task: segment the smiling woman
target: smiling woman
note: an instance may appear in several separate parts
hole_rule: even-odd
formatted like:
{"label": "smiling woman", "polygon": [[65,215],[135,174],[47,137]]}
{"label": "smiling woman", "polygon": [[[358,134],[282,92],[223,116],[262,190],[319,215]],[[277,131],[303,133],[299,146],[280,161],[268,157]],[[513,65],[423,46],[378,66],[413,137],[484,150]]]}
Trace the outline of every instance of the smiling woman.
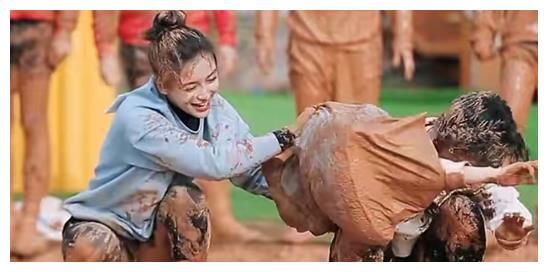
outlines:
{"label": "smiling woman", "polygon": [[65,207],[73,216],[65,225],[63,232],[63,256],[66,261],[206,261],[210,235],[209,213],[201,189],[193,183],[198,179],[218,180],[230,179],[232,183],[251,193],[270,197],[267,184],[259,165],[290,147],[303,124],[312,113],[312,109],[306,110],[290,128],[276,130],[260,137],[252,137],[248,126],[230,104],[218,94],[219,85],[216,56],[211,43],[202,33],[185,25],[185,14],[175,11],[163,11],[155,16],[153,25],[146,35],[150,43],[149,60],[153,70],[153,76],[146,84],[117,98],[109,110],[115,116],[102,148],[99,163],[88,189],[66,201]]}

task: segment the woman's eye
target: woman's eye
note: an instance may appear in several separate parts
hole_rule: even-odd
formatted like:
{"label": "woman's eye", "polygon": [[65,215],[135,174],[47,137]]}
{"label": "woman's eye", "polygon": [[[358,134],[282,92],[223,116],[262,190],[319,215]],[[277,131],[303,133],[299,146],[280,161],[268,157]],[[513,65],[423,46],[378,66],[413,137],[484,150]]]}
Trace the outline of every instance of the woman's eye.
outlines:
{"label": "woman's eye", "polygon": [[188,86],[182,89],[185,91],[188,92],[194,91],[196,89],[197,85],[192,85],[190,86]]}
{"label": "woman's eye", "polygon": [[217,76],[213,76],[209,78],[207,78],[208,83],[209,82],[212,82],[216,80],[217,78]]}

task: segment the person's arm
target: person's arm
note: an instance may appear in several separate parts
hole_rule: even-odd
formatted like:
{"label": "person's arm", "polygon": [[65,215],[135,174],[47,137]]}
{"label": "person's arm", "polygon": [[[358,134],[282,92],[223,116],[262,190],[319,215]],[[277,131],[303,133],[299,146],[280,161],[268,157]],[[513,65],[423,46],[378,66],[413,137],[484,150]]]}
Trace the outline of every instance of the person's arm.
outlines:
{"label": "person's arm", "polygon": [[234,48],[237,43],[237,27],[236,17],[233,11],[227,10],[213,10],[213,15],[216,25],[219,37],[219,45],[225,45],[230,46]]}
{"label": "person's arm", "polygon": [[98,54],[100,58],[106,55],[111,55],[115,53],[116,49],[117,33],[119,21],[119,11],[107,10],[97,10],[93,12],[93,21],[94,39]]}
{"label": "person's arm", "polygon": [[441,164],[445,172],[446,178],[446,189],[451,190],[479,184],[494,183],[504,186],[515,186],[521,184],[534,182],[536,178],[538,169],[538,165],[537,161],[517,162],[501,168],[485,167],[479,167],[471,166],[465,162],[454,162],[444,159],[440,159]]}
{"label": "person's arm", "polygon": [[125,130],[133,147],[141,152],[145,156],[157,163],[173,171],[192,177],[211,180],[221,180],[244,174],[280,152],[281,148],[276,137],[272,132],[262,136],[248,139],[223,142],[212,144],[194,135],[175,126],[159,113],[149,109],[139,108],[125,118],[127,122]]}
{"label": "person's arm", "polygon": [[[271,198],[267,181],[262,171],[262,167],[258,166],[240,175],[234,177],[230,179],[231,183],[251,193],[264,196],[268,198]],[[250,131],[249,127],[246,123],[232,106],[226,102],[224,106],[226,110],[226,114],[231,116],[236,121],[235,134],[238,139],[252,139],[253,137]],[[308,108],[298,117],[294,126],[289,129],[298,135],[300,134],[299,127],[301,127],[315,110],[312,108]],[[218,137],[218,141],[227,141],[227,137]],[[288,148],[285,152],[289,152]]]}
{"label": "person's arm", "polygon": [[483,10],[485,11],[477,11],[474,17],[473,31],[471,41],[473,50],[480,60],[486,60],[492,58],[496,55],[496,51],[494,47],[495,36],[497,32],[496,11]]}
{"label": "person's arm", "polygon": [[48,61],[53,70],[55,69],[60,62],[69,54],[72,49],[72,33],[76,27],[79,15],[79,11],[65,10],[61,10],[59,11],[55,11],[54,23],[54,29],[51,41],[51,45],[48,54]]}
{"label": "person's arm", "polygon": [[55,12],[55,27],[54,34],[61,32],[69,33],[69,34],[73,32],[76,27],[78,21],[79,11],[67,10],[61,10]]}
{"label": "person's arm", "polygon": [[237,56],[236,43],[237,45],[237,36],[236,17],[233,11],[225,10],[217,10],[213,12],[219,37],[219,54],[220,58],[221,72],[223,75],[227,75],[231,74],[235,67]]}
{"label": "person's arm", "polygon": [[413,39],[412,11],[408,10],[397,10],[394,15],[393,32],[394,36],[393,45],[393,65],[398,68],[403,60],[404,71],[404,75],[407,80],[411,80],[414,74],[415,66],[413,56]]}
{"label": "person's arm", "polygon": [[230,181],[236,186],[241,188],[246,191],[257,195],[261,195],[266,197],[271,198],[267,181],[262,171],[262,167],[260,166],[248,171],[241,175],[231,178]]}
{"label": "person's arm", "polygon": [[275,36],[277,27],[278,15],[278,11],[257,11],[256,14],[255,33],[256,49],[256,56],[259,67],[261,69],[262,73],[266,75],[269,74],[272,68],[274,60]]}
{"label": "person's arm", "polygon": [[100,63],[100,72],[103,79],[109,86],[116,86],[121,80],[122,74],[119,63],[117,47],[119,17],[119,11],[105,10],[97,10],[93,12],[93,26],[95,42]]}

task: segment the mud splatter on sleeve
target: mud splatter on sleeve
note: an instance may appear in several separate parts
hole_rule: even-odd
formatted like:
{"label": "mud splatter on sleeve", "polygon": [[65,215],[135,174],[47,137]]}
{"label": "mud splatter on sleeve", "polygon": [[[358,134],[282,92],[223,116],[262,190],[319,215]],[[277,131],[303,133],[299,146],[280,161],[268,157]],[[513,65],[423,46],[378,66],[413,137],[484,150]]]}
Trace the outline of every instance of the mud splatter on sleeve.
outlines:
{"label": "mud splatter on sleeve", "polygon": [[271,197],[266,179],[263,174],[260,166],[246,172],[242,175],[235,177],[230,180],[233,184],[251,193],[264,196],[268,198],[272,198]]}
{"label": "mud splatter on sleeve", "polygon": [[274,135],[270,133],[264,136],[231,141],[224,141],[208,142],[175,126],[159,113],[149,109],[136,109],[125,117],[126,121],[126,133],[132,145],[146,157],[163,166],[181,174],[191,177],[215,180],[227,179],[241,175],[257,167],[281,151]]}

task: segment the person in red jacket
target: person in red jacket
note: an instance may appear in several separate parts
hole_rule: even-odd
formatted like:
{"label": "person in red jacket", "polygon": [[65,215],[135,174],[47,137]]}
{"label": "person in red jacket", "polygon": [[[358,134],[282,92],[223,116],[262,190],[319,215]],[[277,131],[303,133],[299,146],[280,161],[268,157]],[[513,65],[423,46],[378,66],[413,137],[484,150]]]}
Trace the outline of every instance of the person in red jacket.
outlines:
{"label": "person in red jacket", "polygon": [[[38,234],[36,227],[41,201],[47,192],[50,175],[50,158],[48,124],[48,104],[49,84],[52,73],[58,65],[71,51],[71,34],[77,23],[78,11],[42,11],[24,10],[24,11],[10,11],[10,127],[13,128],[13,103],[15,96],[19,94],[21,109],[21,118],[26,147],[24,155],[24,193],[22,211],[17,217],[12,204],[11,211],[11,252],[16,255],[27,256],[40,252],[46,248],[46,240]],[[13,192],[13,179],[10,171],[11,193]]]}
{"label": "person in red jacket", "polygon": [[[145,83],[150,78],[152,71],[148,61],[147,54],[148,41],[144,40],[143,33],[151,26],[154,15],[159,11],[149,10],[125,10],[121,11],[94,11],[94,18],[95,39],[100,61],[100,72],[105,82],[114,87],[122,80],[120,74],[125,74],[129,89],[133,89]],[[241,224],[234,218],[230,198],[230,190],[228,182],[213,182],[203,181],[199,184],[206,196],[211,214],[212,226],[212,239],[218,241],[236,241],[240,242],[259,241],[267,239],[260,233],[247,228]],[[221,75],[229,75],[234,68],[236,57],[236,17],[232,11],[207,11],[194,10],[185,12],[187,24],[204,33],[211,33],[210,19],[212,15],[218,32],[218,45],[217,49],[220,65]],[[119,72],[118,51],[122,61],[123,73]],[[121,43],[118,48],[117,39]]]}

